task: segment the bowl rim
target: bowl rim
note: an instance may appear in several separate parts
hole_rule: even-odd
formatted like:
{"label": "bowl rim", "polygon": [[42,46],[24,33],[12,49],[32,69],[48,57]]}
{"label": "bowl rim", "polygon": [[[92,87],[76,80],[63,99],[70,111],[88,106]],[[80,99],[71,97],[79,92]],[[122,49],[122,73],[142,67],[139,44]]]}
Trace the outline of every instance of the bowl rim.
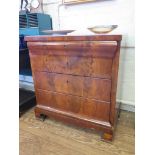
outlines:
{"label": "bowl rim", "polygon": [[117,25],[97,25],[95,26],[86,28],[88,29],[101,28],[117,28],[119,26]]}

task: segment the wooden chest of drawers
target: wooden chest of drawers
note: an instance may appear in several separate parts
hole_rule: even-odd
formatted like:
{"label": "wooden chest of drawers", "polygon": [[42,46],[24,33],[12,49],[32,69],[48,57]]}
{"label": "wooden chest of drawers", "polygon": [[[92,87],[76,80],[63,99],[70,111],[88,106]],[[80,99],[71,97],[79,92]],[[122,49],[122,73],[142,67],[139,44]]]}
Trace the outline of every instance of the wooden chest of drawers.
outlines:
{"label": "wooden chest of drawers", "polygon": [[29,36],[25,38],[28,45],[34,82],[37,101],[37,105],[35,109],[35,115],[38,117],[43,114],[56,119],[61,120],[64,122],[78,125],[84,127],[103,131],[102,138],[106,140],[112,140],[119,107],[116,103],[116,95],[117,81],[120,47],[121,35],[91,35],[87,36]]}

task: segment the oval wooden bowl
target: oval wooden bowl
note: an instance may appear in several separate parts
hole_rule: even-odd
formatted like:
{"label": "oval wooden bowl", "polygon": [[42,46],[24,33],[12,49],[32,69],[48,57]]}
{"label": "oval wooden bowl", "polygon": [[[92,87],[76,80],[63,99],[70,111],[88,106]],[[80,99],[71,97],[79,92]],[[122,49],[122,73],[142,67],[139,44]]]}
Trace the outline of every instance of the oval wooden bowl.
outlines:
{"label": "oval wooden bowl", "polygon": [[106,33],[110,32],[116,28],[117,28],[117,25],[98,25],[100,26],[89,27],[88,29],[93,32],[99,34]]}

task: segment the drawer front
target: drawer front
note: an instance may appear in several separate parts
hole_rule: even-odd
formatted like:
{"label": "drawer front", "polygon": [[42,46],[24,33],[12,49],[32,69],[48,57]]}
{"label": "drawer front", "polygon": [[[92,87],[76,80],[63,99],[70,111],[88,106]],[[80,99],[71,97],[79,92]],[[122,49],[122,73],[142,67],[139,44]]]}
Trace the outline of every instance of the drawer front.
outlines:
{"label": "drawer front", "polygon": [[28,42],[28,46],[31,53],[34,54],[42,53],[46,54],[57,55],[65,55],[84,56],[89,57],[87,56],[102,57],[107,57],[111,58],[114,57],[117,47],[117,43],[115,42],[108,42],[100,41],[102,42],[96,41],[91,41],[93,42],[88,41],[78,42],[70,42],[66,41],[68,42]]}
{"label": "drawer front", "polygon": [[58,93],[48,92],[50,91],[44,91],[38,90],[37,92],[36,90],[37,104],[42,105],[64,111],[73,113],[79,115],[88,117],[94,119],[100,120],[109,121],[109,114],[110,104],[108,103],[84,98],[70,95],[66,95]]}
{"label": "drawer front", "polygon": [[47,65],[46,62],[46,57],[48,56],[44,55],[34,55],[30,54],[31,67],[33,71],[48,71]]}
{"label": "drawer front", "polygon": [[35,72],[34,75],[35,80],[35,84],[36,88],[40,89],[47,90],[54,92],[59,92],[64,93],[71,94],[88,98],[90,98],[105,101],[110,102],[111,83],[111,80],[107,79],[96,78],[86,77],[77,76],[71,75],[58,74],[54,73],[42,72]]}
{"label": "drawer front", "polygon": [[57,73],[71,74],[75,75],[88,76],[106,78],[111,78],[112,68],[112,59],[108,58],[92,57],[88,57],[70,56],[62,56],[44,55],[40,55],[42,54],[35,55],[31,54],[31,65],[33,70],[36,71],[45,71]]}

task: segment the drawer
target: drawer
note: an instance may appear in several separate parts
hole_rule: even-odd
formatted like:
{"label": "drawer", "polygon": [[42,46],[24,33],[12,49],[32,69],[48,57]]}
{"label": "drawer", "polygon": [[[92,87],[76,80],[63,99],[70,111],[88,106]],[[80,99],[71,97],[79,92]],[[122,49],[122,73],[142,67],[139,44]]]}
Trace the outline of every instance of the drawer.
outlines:
{"label": "drawer", "polygon": [[86,77],[71,75],[67,75],[54,73],[42,72],[35,72],[34,74],[35,82],[35,86],[37,89],[48,90],[54,92],[58,92],[75,95],[84,97],[89,98],[105,101],[109,102],[110,100],[111,84],[111,80],[107,79],[96,78]]}
{"label": "drawer", "polygon": [[76,115],[85,116],[94,119],[106,121],[109,121],[109,116],[110,104],[105,102],[90,99],[86,99],[86,98],[69,95],[58,93],[50,92],[48,91],[38,90],[36,91],[37,103],[38,105],[42,105],[44,106],[53,108],[71,113],[78,114]]}
{"label": "drawer", "polygon": [[36,71],[45,71],[57,73],[71,74],[75,75],[88,76],[106,78],[111,78],[112,68],[112,59],[108,58],[90,57],[69,56],[62,56],[44,55],[40,54],[36,55],[31,54],[31,65],[33,70]]}
{"label": "drawer", "polygon": [[46,58],[47,56],[42,54],[38,55],[34,55],[30,54],[30,58],[32,71],[48,71],[48,70],[46,62]]}
{"label": "drawer", "polygon": [[84,56],[89,57],[87,56],[104,57],[114,57],[115,53],[117,49],[117,42],[97,41],[81,41],[76,42],[72,41],[70,42],[66,41],[68,42],[28,42],[28,46],[30,51],[30,53],[35,54],[42,53],[46,54],[59,55],[70,55]]}

